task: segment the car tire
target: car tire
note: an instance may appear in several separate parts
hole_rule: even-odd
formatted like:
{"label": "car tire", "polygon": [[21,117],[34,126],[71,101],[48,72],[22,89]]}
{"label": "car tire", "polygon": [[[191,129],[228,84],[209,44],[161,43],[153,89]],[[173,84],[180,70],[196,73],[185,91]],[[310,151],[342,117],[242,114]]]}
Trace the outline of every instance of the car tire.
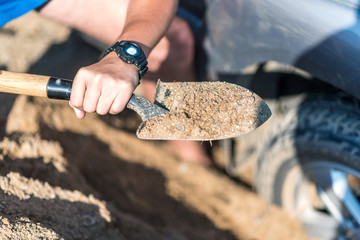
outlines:
{"label": "car tire", "polygon": [[270,132],[259,157],[255,181],[257,190],[265,199],[282,207],[292,214],[303,223],[305,229],[311,237],[316,237],[320,239],[360,239],[359,227],[360,221],[360,115],[360,102],[342,93],[316,94],[307,95],[301,103],[279,116],[274,117]]}

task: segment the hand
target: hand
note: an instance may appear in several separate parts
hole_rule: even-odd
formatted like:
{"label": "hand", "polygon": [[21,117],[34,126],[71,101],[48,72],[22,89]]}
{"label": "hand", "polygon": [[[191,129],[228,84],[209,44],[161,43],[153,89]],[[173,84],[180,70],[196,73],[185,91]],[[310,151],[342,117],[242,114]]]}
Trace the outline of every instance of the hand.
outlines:
{"label": "hand", "polygon": [[132,94],[139,82],[138,70],[135,65],[124,63],[113,51],[97,63],[80,69],[76,75],[74,80],[69,105],[74,108],[76,115],[79,119],[83,119],[87,113],[91,113],[96,112],[101,115],[109,114],[118,114],[125,108]]}

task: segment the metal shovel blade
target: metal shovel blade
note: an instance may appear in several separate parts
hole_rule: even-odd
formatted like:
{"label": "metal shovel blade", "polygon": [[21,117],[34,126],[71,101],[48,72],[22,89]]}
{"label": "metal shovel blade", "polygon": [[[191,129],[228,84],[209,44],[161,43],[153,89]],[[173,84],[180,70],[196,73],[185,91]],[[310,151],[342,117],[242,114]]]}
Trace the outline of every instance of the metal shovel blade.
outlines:
{"label": "metal shovel blade", "polygon": [[238,85],[225,82],[179,82],[165,83],[158,80],[155,96],[155,103],[169,110],[168,113],[143,121],[137,131],[137,136],[142,139],[173,140],[214,140],[234,137],[251,132],[262,124],[271,116],[271,112],[267,104],[257,95],[249,90]]}

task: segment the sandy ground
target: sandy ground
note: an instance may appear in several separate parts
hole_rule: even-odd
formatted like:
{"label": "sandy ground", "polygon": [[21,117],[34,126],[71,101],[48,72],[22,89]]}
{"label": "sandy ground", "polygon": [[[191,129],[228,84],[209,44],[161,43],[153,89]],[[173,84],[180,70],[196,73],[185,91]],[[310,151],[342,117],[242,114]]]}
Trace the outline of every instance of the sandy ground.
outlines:
{"label": "sandy ground", "polygon": [[[168,239],[172,240],[195,239],[250,239],[307,239],[299,224],[283,211],[266,203],[250,189],[226,175],[222,170],[179,161],[166,142],[139,140],[134,133],[140,121],[136,114],[129,110],[118,115],[101,117],[94,114],[88,115],[84,121],[77,120],[66,102],[0,93],[0,239]],[[34,12],[9,24],[0,31],[0,69],[18,72],[27,72],[72,78],[79,67],[96,61],[100,54],[97,50],[83,42],[79,35],[67,28],[40,18]],[[219,152],[215,142],[212,152]]]}

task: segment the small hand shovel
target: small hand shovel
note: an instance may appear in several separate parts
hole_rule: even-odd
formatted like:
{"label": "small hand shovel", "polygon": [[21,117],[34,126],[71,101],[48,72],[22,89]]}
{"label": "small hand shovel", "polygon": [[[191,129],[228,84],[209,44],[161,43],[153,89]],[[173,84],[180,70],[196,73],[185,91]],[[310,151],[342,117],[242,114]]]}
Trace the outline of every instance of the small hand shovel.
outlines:
{"label": "small hand shovel", "polygon": [[[133,94],[128,103],[127,107],[137,112],[143,121],[137,131],[137,136],[142,139],[175,140],[211,140],[229,138],[247,133],[255,129],[265,122],[271,115],[271,111],[264,101],[254,93],[238,85],[222,82],[182,82],[166,83],[158,81],[155,97],[155,104],[142,97]],[[6,71],[0,71],[0,92],[4,92],[9,93],[68,100],[70,99],[72,84],[71,80],[39,75],[18,73],[14,73]]]}

